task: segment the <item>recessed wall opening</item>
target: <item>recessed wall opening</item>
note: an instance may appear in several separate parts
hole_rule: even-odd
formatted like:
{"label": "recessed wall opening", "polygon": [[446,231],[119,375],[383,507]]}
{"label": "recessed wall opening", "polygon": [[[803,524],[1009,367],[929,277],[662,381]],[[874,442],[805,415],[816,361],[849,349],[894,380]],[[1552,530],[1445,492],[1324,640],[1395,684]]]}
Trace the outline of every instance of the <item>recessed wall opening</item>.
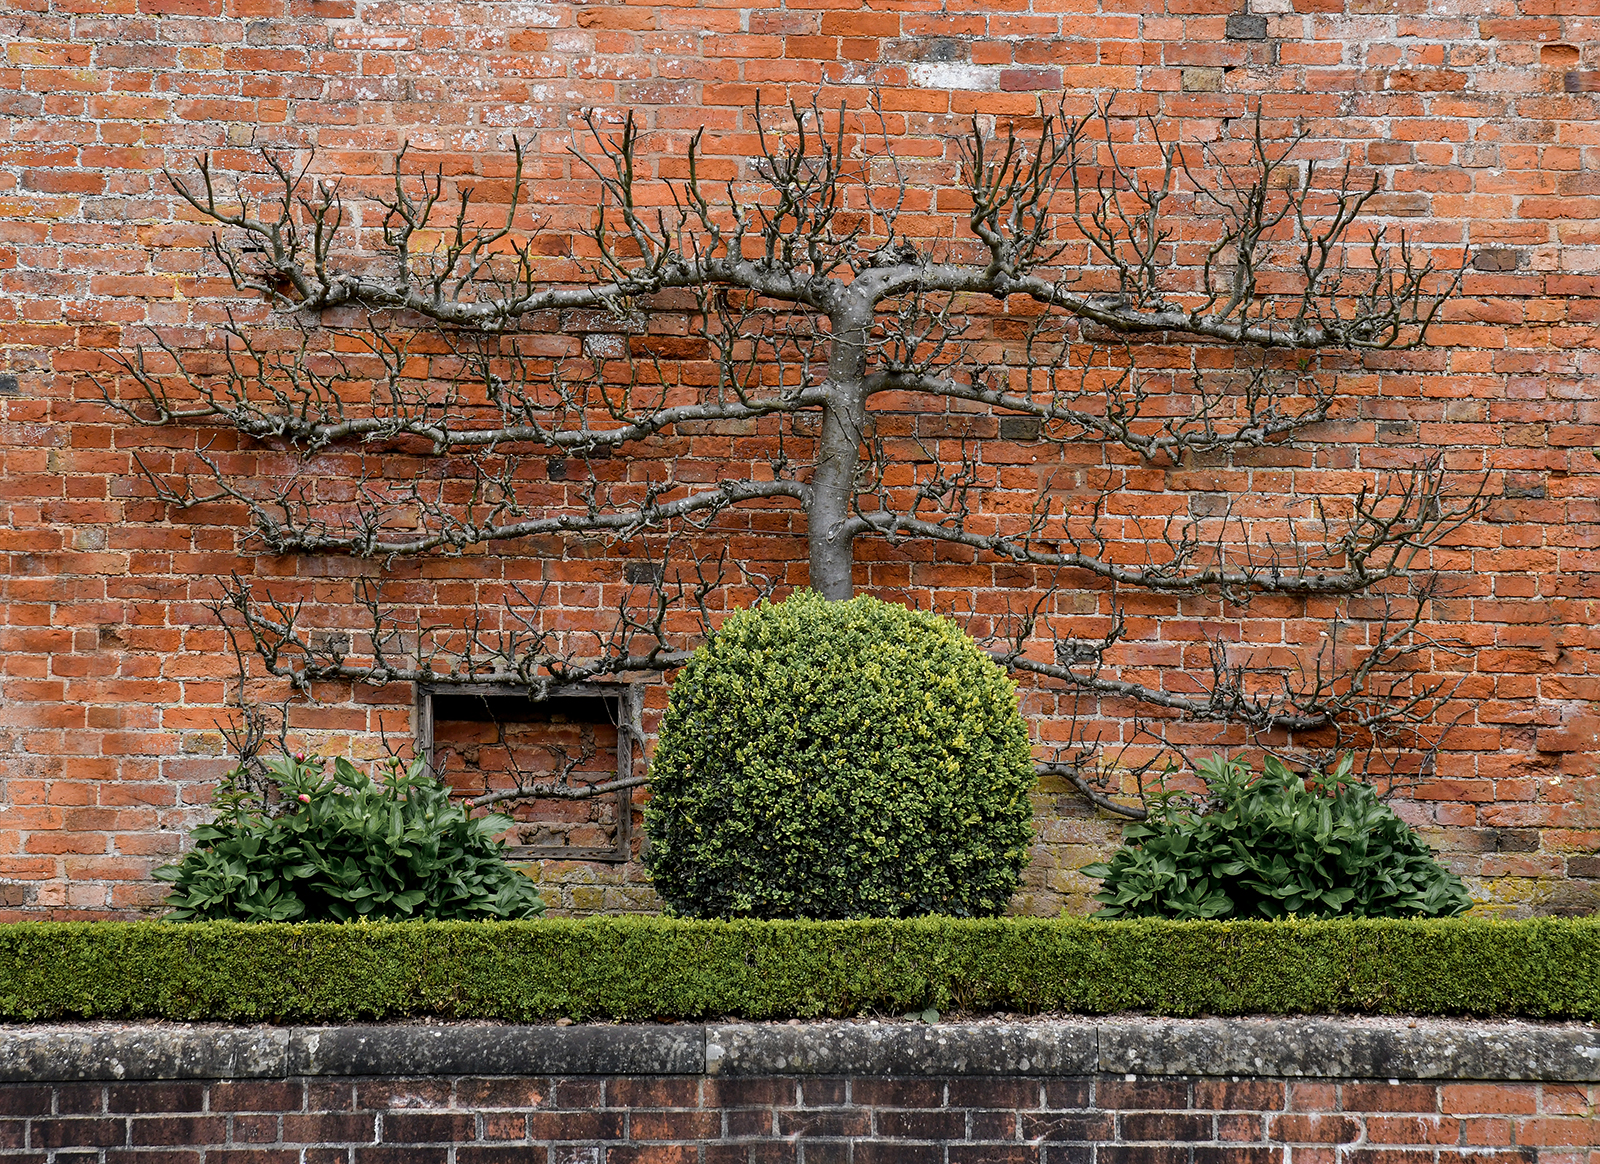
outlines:
{"label": "recessed wall opening", "polygon": [[[498,685],[438,686],[419,685],[417,696],[417,750],[460,798],[469,799],[530,788],[580,791],[632,776],[637,692],[625,684],[579,684],[554,688],[544,700],[531,698],[526,690]],[[559,859],[626,863],[632,855],[635,826],[631,787],[580,798],[558,795],[520,797],[490,806],[517,821],[507,838],[509,859],[518,860]]]}

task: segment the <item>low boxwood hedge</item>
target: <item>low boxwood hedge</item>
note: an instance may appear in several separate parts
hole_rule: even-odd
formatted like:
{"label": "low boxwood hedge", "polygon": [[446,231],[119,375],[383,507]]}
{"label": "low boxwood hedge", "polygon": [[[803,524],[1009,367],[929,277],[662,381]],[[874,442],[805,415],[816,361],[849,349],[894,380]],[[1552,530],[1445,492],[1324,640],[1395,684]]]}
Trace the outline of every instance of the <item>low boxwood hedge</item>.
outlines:
{"label": "low boxwood hedge", "polygon": [[502,1020],[837,1017],[918,1010],[1106,1013],[1133,1010],[1165,1015],[1342,1013],[1513,1016],[1590,1019],[1600,1017],[1600,919],[1214,922],[1049,920],[1041,919],[700,922],[650,918],[593,918],[580,921],[321,924],[19,923],[0,927],[0,1018],[14,1021],[88,1018],[324,1022],[429,1016]]}

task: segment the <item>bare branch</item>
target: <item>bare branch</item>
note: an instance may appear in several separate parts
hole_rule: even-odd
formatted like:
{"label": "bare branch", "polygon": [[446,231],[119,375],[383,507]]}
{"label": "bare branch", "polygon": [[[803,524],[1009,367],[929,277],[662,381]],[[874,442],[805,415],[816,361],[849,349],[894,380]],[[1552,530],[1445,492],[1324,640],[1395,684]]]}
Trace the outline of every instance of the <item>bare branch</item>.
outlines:
{"label": "bare branch", "polygon": [[[1277,481],[1271,519],[1253,515],[1247,493],[1193,498],[1154,519],[1130,514],[1119,489],[1173,487],[1197,463],[1231,471],[1261,461],[1237,454],[1291,445],[1337,414],[1337,373],[1361,352],[1419,346],[1462,277],[1433,252],[1362,226],[1380,179],[1295,161],[1300,135],[1276,142],[1260,117],[1228,121],[1222,138],[1199,148],[1164,140],[1155,122],[1124,119],[1108,99],[1081,116],[1043,112],[1029,130],[974,122],[960,156],[963,237],[945,238],[924,196],[953,177],[891,139],[883,108],[754,110],[754,149],[731,179],[713,183],[705,157],[727,152],[696,132],[672,178],[642,163],[662,144],[631,114],[613,126],[591,112],[573,159],[600,194],[586,228],[532,218],[525,143],[513,141],[508,192],[491,204],[466,181],[413,170],[406,149],[393,160],[375,255],[355,253],[340,185],[309,177],[315,159],[263,155],[262,172],[225,184],[208,157],[191,178],[168,175],[180,199],[219,230],[212,250],[233,283],[301,326],[295,337],[229,320],[197,351],[159,334],[98,383],[108,407],[138,426],[202,430],[168,461],[138,460],[152,497],[177,509],[219,503],[246,514],[252,547],[369,559],[333,634],[314,610],[234,577],[216,606],[235,644],[300,693],[326,682],[507,683],[537,694],[574,681],[671,670],[716,624],[733,531],[808,538],[810,583],[832,598],[852,593],[857,540],[875,538],[1052,578],[992,653],[1020,674],[1070,698],[1127,700],[1156,716],[1232,726],[1275,747],[1420,738],[1452,689],[1410,669],[1450,645],[1430,638],[1424,616],[1437,554],[1486,507],[1485,484],[1459,485],[1437,460],[1323,497],[1314,467]],[[445,611],[386,600],[380,578],[399,560],[621,542],[681,548],[680,538],[717,549],[626,595],[608,631],[560,629],[537,592]],[[1224,642],[1216,618],[1201,675],[1139,674],[1125,667],[1127,623],[1116,607],[1089,634],[1056,634],[1045,604],[1068,586],[1245,604],[1264,595],[1335,600],[1328,639],[1290,664]],[[1131,818],[1143,811],[1101,789],[1089,740],[1044,765],[1099,807]],[[587,797],[594,786],[529,775],[540,796]],[[790,583],[738,563],[742,587],[771,595]],[[1365,595],[1374,614],[1355,619],[1349,598]],[[1140,790],[1150,761],[1132,758]],[[1009,460],[990,456],[998,432]]]}

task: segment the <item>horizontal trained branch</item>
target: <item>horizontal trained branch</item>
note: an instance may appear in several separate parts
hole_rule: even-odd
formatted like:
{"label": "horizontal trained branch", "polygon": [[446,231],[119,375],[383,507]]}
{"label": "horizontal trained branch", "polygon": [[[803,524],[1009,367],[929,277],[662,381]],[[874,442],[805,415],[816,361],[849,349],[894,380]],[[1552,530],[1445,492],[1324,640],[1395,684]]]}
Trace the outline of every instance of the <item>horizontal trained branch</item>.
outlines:
{"label": "horizontal trained branch", "polygon": [[[1259,117],[1223,122],[1216,141],[1184,145],[1104,100],[1014,123],[978,121],[942,146],[946,175],[901,160],[930,143],[901,143],[875,99],[864,110],[754,109],[755,147],[730,175],[706,177],[704,132],[669,178],[656,176],[649,130],[591,113],[563,162],[599,189],[586,223],[529,214],[549,204],[520,141],[490,203],[465,178],[415,171],[404,149],[356,222],[335,179],[310,179],[314,159],[262,154],[262,173],[224,178],[204,156],[194,177],[167,176],[181,200],[217,229],[211,249],[235,288],[261,297],[276,317],[247,327],[230,316],[199,344],[158,334],[95,383],[124,422],[194,431],[137,458],[148,494],[164,509],[205,507],[242,526],[233,551],[366,558],[348,602],[231,580],[213,605],[235,646],[304,696],[318,683],[507,684],[540,696],[559,684],[672,671],[715,630],[730,601],[696,561],[694,580],[633,569],[663,542],[729,548],[774,565],[758,587],[744,561],[738,603],[804,583],[830,600],[849,598],[862,577],[856,544],[877,542],[912,561],[972,561],[1014,577],[1003,590],[1030,590],[1028,615],[970,619],[994,658],[1072,707],[1045,767],[1107,813],[1139,815],[1119,798],[1157,763],[1135,750],[1128,768],[1094,755],[1106,712],[1216,725],[1218,737],[1317,763],[1351,748],[1425,767],[1459,679],[1436,668],[1455,646],[1429,634],[1433,571],[1488,503],[1485,481],[1461,484],[1436,459],[1394,469],[1292,453],[1289,470],[1258,474],[1263,449],[1309,442],[1339,414],[1339,376],[1366,352],[1417,348],[1461,283],[1455,253],[1360,227],[1384,176],[1293,160],[1301,138]],[[624,559],[614,619],[566,619],[510,582],[449,606],[384,601],[378,580],[408,558],[540,558],[502,576],[542,578],[577,549]],[[1201,610],[1204,642],[1152,668],[1125,642],[1124,591]],[[1232,626],[1261,595],[1299,599],[1298,628],[1256,648]],[[910,211],[932,182],[962,205],[947,225]],[[516,795],[591,796],[547,773],[520,773]],[[780,568],[807,541],[805,579]]]}
{"label": "horizontal trained branch", "polygon": [[[973,204],[966,221],[983,254],[973,263],[939,259],[896,230],[908,183],[885,133],[879,145],[899,179],[886,196],[868,196],[866,216],[840,214],[846,189],[870,186],[869,167],[846,147],[843,110],[831,136],[807,128],[822,125],[821,111],[793,109],[787,132],[770,135],[757,107],[762,147],[749,182],[715,185],[700,178],[701,133],[689,143],[686,177],[650,193],[635,161],[645,136],[630,112],[618,134],[606,134],[591,114],[588,126],[597,158],[572,150],[603,188],[591,235],[596,252],[581,283],[547,279],[532,234],[516,230],[525,163],[522,143],[514,142],[513,192],[496,227],[477,224],[464,188],[435,248],[420,254],[414,246],[431,229],[444,194],[442,174],[405,177],[403,149],[394,162],[392,199],[379,198],[391,271],[377,276],[341,264],[333,246],[347,216],[337,182],[306,183],[307,170],[269,153],[264,160],[276,190],[256,207],[241,182],[231,196],[221,192],[208,155],[197,159],[199,182],[166,172],[175,191],[201,215],[246,241],[239,248],[215,239],[213,249],[238,287],[258,292],[282,309],[314,314],[349,304],[409,312],[448,326],[503,332],[534,313],[580,309],[607,309],[666,291],[720,286],[833,314],[847,298],[869,306],[914,292],[982,294],[1001,301],[1016,295],[1124,335],[1176,334],[1259,347],[1385,349],[1417,346],[1462,276],[1418,259],[1405,238],[1386,248],[1378,231],[1367,242],[1366,269],[1350,269],[1346,253],[1363,249],[1350,230],[1379,186],[1351,187],[1349,166],[1338,189],[1281,179],[1296,139],[1274,154],[1257,116],[1247,165],[1218,165],[1220,182],[1197,176],[1181,147],[1150,134],[1165,163],[1155,181],[1146,180],[1117,155],[1114,102],[1097,103],[1088,115],[1045,114],[1026,141],[1013,129],[990,138],[975,124],[961,143],[964,160],[959,181]],[[1168,285],[1171,201],[1181,173],[1219,227],[1201,265],[1199,300],[1184,305]],[[1083,265],[1064,264],[1058,221],[1069,220],[1090,251]],[[1292,291],[1266,294],[1258,275],[1277,266],[1299,282]],[[1111,275],[1115,292],[1081,292],[1087,271]]]}

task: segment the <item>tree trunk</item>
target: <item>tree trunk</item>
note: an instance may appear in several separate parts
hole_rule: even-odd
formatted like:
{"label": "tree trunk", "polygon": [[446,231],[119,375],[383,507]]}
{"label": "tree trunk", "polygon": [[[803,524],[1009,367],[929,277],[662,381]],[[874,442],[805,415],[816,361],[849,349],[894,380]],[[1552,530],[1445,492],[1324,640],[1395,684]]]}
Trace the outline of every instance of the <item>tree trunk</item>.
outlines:
{"label": "tree trunk", "polygon": [[811,480],[807,515],[810,585],[828,600],[847,600],[853,593],[853,542],[856,533],[853,506],[861,443],[865,435],[865,376],[867,325],[835,316],[829,366],[827,402],[824,407],[816,467]]}

